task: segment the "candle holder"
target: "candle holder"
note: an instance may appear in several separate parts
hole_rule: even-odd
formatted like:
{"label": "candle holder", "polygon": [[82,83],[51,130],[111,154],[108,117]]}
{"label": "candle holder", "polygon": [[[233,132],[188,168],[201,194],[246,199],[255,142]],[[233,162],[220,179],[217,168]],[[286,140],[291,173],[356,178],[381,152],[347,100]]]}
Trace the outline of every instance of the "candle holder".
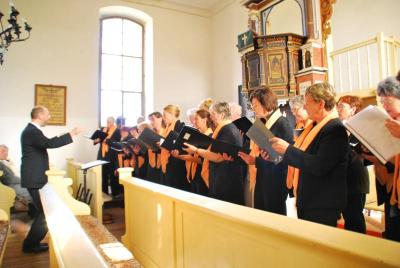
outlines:
{"label": "candle holder", "polygon": [[[10,8],[9,19],[7,20],[9,24],[5,29],[2,19],[4,15],[0,10],[0,65],[2,65],[4,61],[4,54],[8,51],[8,47],[14,42],[24,41],[30,38],[30,33],[32,28],[27,22],[27,21],[21,18],[23,25],[22,27],[18,21],[19,11],[15,7],[12,1],[9,2]],[[24,32],[21,31],[22,28],[24,28]]]}

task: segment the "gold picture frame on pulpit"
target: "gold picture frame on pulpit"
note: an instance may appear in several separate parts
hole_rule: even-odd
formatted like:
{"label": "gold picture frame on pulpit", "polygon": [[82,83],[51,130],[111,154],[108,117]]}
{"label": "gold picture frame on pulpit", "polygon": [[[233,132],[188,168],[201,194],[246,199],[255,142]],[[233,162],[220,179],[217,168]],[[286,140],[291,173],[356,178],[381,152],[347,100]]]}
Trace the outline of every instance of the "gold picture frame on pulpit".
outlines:
{"label": "gold picture frame on pulpit", "polygon": [[49,110],[51,117],[47,125],[53,125],[66,126],[66,95],[67,87],[65,86],[35,84],[35,106],[40,105],[45,106]]}

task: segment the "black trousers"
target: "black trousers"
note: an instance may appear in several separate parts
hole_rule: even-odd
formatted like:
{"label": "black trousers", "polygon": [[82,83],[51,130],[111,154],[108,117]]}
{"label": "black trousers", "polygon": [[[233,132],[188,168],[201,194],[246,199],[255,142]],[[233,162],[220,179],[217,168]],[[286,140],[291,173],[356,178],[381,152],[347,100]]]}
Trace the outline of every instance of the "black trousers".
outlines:
{"label": "black trousers", "polygon": [[305,220],[330,226],[335,227],[337,226],[337,221],[339,217],[340,213],[340,211],[335,209],[302,209],[298,208],[297,212],[299,220],[300,219]]}
{"label": "black trousers", "polygon": [[38,246],[43,239],[46,235],[48,231],[47,225],[41,202],[39,193],[39,189],[33,188],[29,188],[27,189],[32,198],[32,201],[37,211],[32,224],[29,232],[22,245],[26,248],[37,246]]}
{"label": "black trousers", "polygon": [[109,194],[108,191],[108,186],[111,186],[111,194],[115,196],[116,195],[120,194],[122,190],[122,186],[119,183],[118,178],[115,174],[116,168],[115,164],[109,163],[102,166],[102,191],[107,194]]}
{"label": "black trousers", "polygon": [[390,196],[385,202],[385,230],[384,235],[383,233],[384,238],[395,241],[400,242],[400,211],[396,206],[398,205],[392,206],[390,204]]}
{"label": "black trousers", "polygon": [[354,231],[361,233],[366,233],[366,226],[363,211],[365,204],[366,198],[366,194],[349,194],[347,197],[347,203],[346,207],[342,212],[345,222],[344,226],[346,230]]}

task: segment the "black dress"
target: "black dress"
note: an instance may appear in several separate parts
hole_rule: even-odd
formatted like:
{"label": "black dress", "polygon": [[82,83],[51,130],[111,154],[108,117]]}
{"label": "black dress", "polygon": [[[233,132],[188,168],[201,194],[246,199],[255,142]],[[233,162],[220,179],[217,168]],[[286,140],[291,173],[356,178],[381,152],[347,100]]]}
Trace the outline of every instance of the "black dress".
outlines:
{"label": "black dress", "polygon": [[[359,156],[357,152],[351,149],[348,166],[347,183],[348,194],[347,197],[347,203],[345,208],[343,211],[343,215],[345,222],[345,229],[362,233],[366,233],[366,226],[363,211],[365,205],[366,199],[366,195],[369,191],[369,176],[368,171],[363,161]],[[353,135],[349,135],[349,142],[354,144],[359,142]]]}
{"label": "black dress", "polygon": [[[229,202],[244,205],[244,194],[243,175],[242,168],[243,166],[239,159],[235,159],[235,161],[224,161],[220,163],[215,163],[210,160],[209,171],[209,193],[210,197]],[[234,124],[231,123],[221,128],[216,138],[217,139],[241,147],[243,144],[241,134]]]}
{"label": "black dress", "polygon": [[[160,158],[160,153],[158,152],[154,153],[154,152],[149,152],[150,150],[150,148],[147,154],[148,158],[148,162],[146,179],[149,181],[156,183],[161,183],[161,179],[162,175],[161,167],[157,167],[157,164]],[[152,167],[150,164],[149,157],[150,156],[148,155],[152,153],[154,154],[154,165],[156,166]]]}
{"label": "black dress", "polygon": [[[190,184],[192,192],[198,194],[205,196],[209,196],[209,190],[201,175],[202,168],[202,164],[197,164],[197,165],[193,179]],[[203,158],[199,158],[201,159],[201,162],[203,162]]]}
{"label": "black dress", "polygon": [[[256,157],[256,164],[257,172],[254,197],[254,206],[255,208],[283,215],[286,215],[286,202],[288,191],[286,184],[286,180],[288,167],[287,163],[283,161],[278,164],[277,165],[260,157]],[[293,132],[289,123],[285,117],[281,116],[270,129],[275,136],[284,140],[291,144],[293,143]]]}
{"label": "black dress", "polygon": [[[139,155],[134,155],[135,159],[136,166],[134,170],[134,177],[140,178],[141,179],[145,179],[147,178],[148,164],[148,157],[147,153],[143,154],[139,153]],[[144,162],[143,163],[139,168],[139,159],[142,158]]]}
{"label": "black dress", "polygon": [[[190,191],[190,185],[186,177],[186,168],[185,161],[174,157],[170,155],[166,168],[166,174],[162,173],[161,183],[168,186],[183,190]],[[173,131],[179,133],[183,127],[184,123],[177,120]]]}
{"label": "black dress", "polygon": [[332,119],[322,128],[305,151],[303,151],[291,145],[287,148],[284,159],[289,165],[299,169],[299,178],[297,190],[297,199],[296,201],[298,216],[301,219],[336,227],[337,220],[346,205],[347,191],[346,181],[349,150],[348,136],[345,128],[339,119]]}

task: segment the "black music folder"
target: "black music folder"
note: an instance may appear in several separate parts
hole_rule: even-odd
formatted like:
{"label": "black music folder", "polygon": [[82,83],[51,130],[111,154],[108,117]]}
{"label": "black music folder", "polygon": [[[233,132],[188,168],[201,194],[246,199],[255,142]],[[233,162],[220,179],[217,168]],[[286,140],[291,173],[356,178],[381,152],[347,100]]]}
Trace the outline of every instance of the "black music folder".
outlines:
{"label": "black music folder", "polygon": [[92,140],[98,139],[99,137],[100,141],[102,141],[107,137],[107,133],[104,132],[100,130],[96,130],[91,136],[84,136]]}
{"label": "black music folder", "polygon": [[167,136],[162,142],[160,145],[163,148],[169,151],[176,149],[175,144],[175,142],[178,136],[178,133],[174,131],[170,131],[170,132]]}
{"label": "black music folder", "polygon": [[207,149],[211,144],[213,140],[210,136],[203,134],[196,129],[188,126],[184,126],[180,132],[178,137],[176,141],[176,147],[180,147],[184,146],[183,143],[187,143],[192,145],[198,148]]}
{"label": "black music folder", "polygon": [[263,150],[268,152],[271,161],[277,164],[282,161],[283,157],[277,153],[277,152],[272,149],[272,145],[268,140],[274,137],[274,135],[264,124],[260,119],[256,119],[256,120],[246,134],[249,138],[257,144],[259,148]]}
{"label": "black music folder", "polygon": [[125,144],[129,147],[130,151],[134,152],[133,151],[131,147],[132,146],[138,145],[140,148],[140,149],[139,153],[143,155],[146,154],[147,150],[147,145],[142,141],[138,139],[134,138],[128,140],[122,143]]}
{"label": "black music folder", "polygon": [[251,128],[252,124],[252,122],[246,117],[242,117],[238,119],[237,119],[232,122],[241,132],[246,133]]}
{"label": "black music folder", "polygon": [[212,143],[211,147],[211,151],[215,153],[219,153],[221,154],[225,153],[235,159],[240,159],[238,156],[238,152],[243,152],[247,154],[251,153],[250,152],[249,148],[246,148],[231,144],[223,141],[217,140],[213,140]]}
{"label": "black music folder", "polygon": [[160,135],[152,130],[148,128],[145,128],[141,134],[139,135],[138,139],[145,143],[147,147],[155,152],[159,152],[160,150],[160,149],[157,143],[161,143],[161,140],[165,139]]}

